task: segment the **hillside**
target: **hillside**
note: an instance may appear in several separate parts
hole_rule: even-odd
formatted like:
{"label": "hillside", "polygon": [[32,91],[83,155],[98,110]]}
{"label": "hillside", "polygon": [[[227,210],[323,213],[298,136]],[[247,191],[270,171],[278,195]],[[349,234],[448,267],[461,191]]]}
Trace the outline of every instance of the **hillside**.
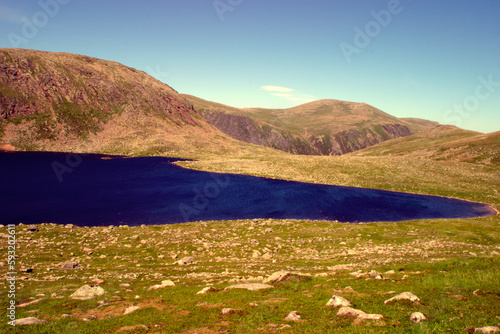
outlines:
{"label": "hillside", "polygon": [[0,142],[20,150],[82,151],[145,155],[157,154],[186,155],[192,150],[224,148],[238,144],[207,123],[193,108],[191,104],[172,88],[142,72],[115,62],[79,55],[18,49],[0,49]]}
{"label": "hillside", "polygon": [[392,116],[378,109],[364,103],[358,103],[335,100],[320,100],[285,109],[246,108],[240,109],[213,102],[208,101],[189,95],[184,95],[205,118],[211,124],[233,138],[250,143],[271,147],[295,154],[322,155],[338,155],[359,150],[393,138],[404,137],[435,125],[434,122],[416,119],[404,120]]}
{"label": "hillside", "polygon": [[413,158],[424,158],[438,160],[451,160],[496,165],[500,164],[500,132],[495,132],[487,134],[465,130],[449,125],[442,125],[413,135],[408,137],[394,139],[354,153],[351,155],[362,156],[401,156]]}

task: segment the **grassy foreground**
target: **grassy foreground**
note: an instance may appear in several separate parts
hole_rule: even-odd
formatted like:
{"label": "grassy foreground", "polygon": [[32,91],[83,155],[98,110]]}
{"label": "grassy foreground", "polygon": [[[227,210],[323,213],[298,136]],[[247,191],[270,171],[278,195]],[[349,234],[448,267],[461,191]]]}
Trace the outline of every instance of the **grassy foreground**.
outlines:
{"label": "grassy foreground", "polygon": [[[19,333],[353,333],[466,333],[469,327],[500,326],[500,218],[496,216],[475,219],[425,220],[395,223],[343,224],[334,222],[283,220],[250,220],[205,222],[160,226],[74,228],[50,224],[38,225],[38,231],[30,232],[24,224],[17,226],[17,304],[28,304],[15,310],[17,318],[32,317],[48,321],[44,324],[10,327],[2,315],[0,332]],[[187,167],[215,171],[240,173],[310,182],[367,187],[455,197],[489,203],[498,210],[500,203],[500,178],[497,168],[477,164],[384,157],[306,157],[274,152],[257,155],[243,153],[230,159],[222,155],[190,156],[201,160],[179,163]],[[305,274],[305,278],[273,284],[273,288],[259,291],[236,290],[224,291],[225,287],[236,284],[259,282],[279,269]],[[353,308],[385,316],[380,320],[362,320],[336,316],[338,309],[324,305],[334,293],[353,302]],[[84,284],[97,284],[105,290],[105,294],[86,301],[70,299],[70,295]],[[405,302],[384,305],[384,300],[404,291],[412,292],[420,298],[420,304]],[[2,279],[1,306],[3,315],[9,303],[6,281]],[[419,311],[429,319],[417,325],[409,320],[410,314]],[[7,253],[7,228],[0,229],[2,255]],[[302,316],[299,322],[285,321],[285,314],[298,310]],[[362,274],[369,270],[378,270],[384,279],[369,278]],[[176,284],[153,290],[148,288],[170,279]],[[79,265],[77,269],[62,269],[62,263],[70,260]],[[193,264],[179,265],[174,262],[188,256],[194,259]],[[209,285],[218,290],[205,294],[196,293]],[[133,304],[139,309],[125,316],[124,311]],[[236,311],[227,315],[220,314],[225,307]],[[5,261],[0,268],[7,272]]]}

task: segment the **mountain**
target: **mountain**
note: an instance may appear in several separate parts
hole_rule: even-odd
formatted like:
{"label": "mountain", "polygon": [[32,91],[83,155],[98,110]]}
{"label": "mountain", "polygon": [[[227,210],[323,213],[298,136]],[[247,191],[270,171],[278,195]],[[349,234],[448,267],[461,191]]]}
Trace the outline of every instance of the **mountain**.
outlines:
{"label": "mountain", "polygon": [[365,149],[352,153],[355,156],[403,156],[413,158],[423,158],[437,160],[450,160],[479,163],[487,165],[500,165],[500,131],[487,134],[461,129],[450,125],[441,125],[418,133],[408,137],[393,139]]}
{"label": "mountain", "polygon": [[270,147],[296,154],[321,155],[338,155],[362,149],[393,138],[408,136],[420,130],[435,126],[434,122],[416,119],[403,120],[399,119],[365,103],[358,103],[335,100],[320,100],[285,109],[246,108],[242,109],[204,100],[190,95],[182,95],[192,103],[197,111],[204,116],[207,121],[231,137],[246,142]]}
{"label": "mountain", "polygon": [[18,49],[0,49],[0,141],[22,150],[88,151],[127,154],[158,154],[163,152],[184,153],[202,147],[215,149],[222,147],[232,140],[206,122],[194,109],[191,103],[170,87],[141,71],[113,62],[81,55]]}

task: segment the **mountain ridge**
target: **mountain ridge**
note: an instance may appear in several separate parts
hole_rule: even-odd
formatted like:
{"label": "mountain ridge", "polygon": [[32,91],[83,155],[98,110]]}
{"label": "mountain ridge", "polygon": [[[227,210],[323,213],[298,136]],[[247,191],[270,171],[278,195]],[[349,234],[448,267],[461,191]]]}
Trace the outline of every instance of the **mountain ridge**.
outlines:
{"label": "mountain ridge", "polygon": [[379,143],[389,139],[408,136],[418,131],[431,127],[435,123],[427,120],[414,119],[407,121],[399,119],[365,103],[361,103],[329,99],[324,99],[310,102],[289,108],[281,109],[253,108],[236,108],[219,103],[205,100],[191,95],[182,94],[206,120],[220,130],[233,138],[254,144],[267,146],[296,154],[321,155],[339,155],[359,150]]}

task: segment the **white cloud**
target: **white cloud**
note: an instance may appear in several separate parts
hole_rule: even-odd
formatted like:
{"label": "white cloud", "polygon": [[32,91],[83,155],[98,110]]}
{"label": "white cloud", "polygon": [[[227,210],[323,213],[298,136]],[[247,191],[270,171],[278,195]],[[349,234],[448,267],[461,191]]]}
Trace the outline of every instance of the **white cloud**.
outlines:
{"label": "white cloud", "polygon": [[[302,103],[311,102],[315,100],[314,96],[307,95],[297,94],[294,89],[290,88],[277,86],[265,85],[266,86],[261,86],[260,88],[269,92],[271,92],[272,95],[286,99],[295,103]],[[293,94],[289,92],[294,92]]]}
{"label": "white cloud", "polygon": [[16,23],[18,24],[23,23],[22,18],[25,16],[21,14],[21,13],[14,9],[6,6],[4,5],[0,5],[0,21],[11,23]]}
{"label": "white cloud", "polygon": [[274,92],[278,92],[285,93],[293,91],[294,90],[290,88],[277,86],[265,85],[266,86],[261,86],[260,88],[267,91]]}

